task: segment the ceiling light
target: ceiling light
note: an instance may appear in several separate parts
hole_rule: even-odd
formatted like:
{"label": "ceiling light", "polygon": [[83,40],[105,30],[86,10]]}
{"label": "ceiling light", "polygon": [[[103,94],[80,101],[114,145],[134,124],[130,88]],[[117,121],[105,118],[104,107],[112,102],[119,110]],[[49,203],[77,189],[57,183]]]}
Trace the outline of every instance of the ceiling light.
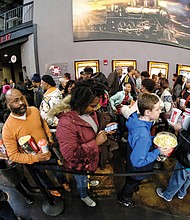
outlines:
{"label": "ceiling light", "polygon": [[8,54],[4,54],[4,57],[8,57]]}

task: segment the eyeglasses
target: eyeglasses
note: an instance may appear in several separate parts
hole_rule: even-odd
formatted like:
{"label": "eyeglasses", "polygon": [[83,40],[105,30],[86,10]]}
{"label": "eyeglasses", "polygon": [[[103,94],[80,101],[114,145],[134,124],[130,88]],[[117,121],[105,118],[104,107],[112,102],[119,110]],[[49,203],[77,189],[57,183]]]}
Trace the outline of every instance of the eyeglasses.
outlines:
{"label": "eyeglasses", "polygon": [[21,101],[22,103],[25,102],[25,97],[23,96],[19,97],[21,98],[16,98],[9,103],[19,104]]}

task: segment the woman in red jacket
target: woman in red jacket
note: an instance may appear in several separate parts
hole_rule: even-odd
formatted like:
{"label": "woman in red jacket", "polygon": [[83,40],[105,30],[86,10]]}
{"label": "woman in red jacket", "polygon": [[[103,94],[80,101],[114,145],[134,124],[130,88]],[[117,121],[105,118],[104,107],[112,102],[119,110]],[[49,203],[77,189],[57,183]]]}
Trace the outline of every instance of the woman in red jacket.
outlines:
{"label": "woman in red jacket", "polygon": [[[95,110],[100,101],[100,97],[103,97],[105,88],[103,85],[94,80],[91,79],[87,80],[78,81],[72,91],[71,95],[71,99],[69,103],[71,110],[66,112],[59,115],[59,120],[56,133],[60,148],[62,154],[64,159],[64,164],[66,168],[71,170],[78,171],[94,171],[98,168],[99,154],[99,145],[103,144],[107,140],[107,136],[104,130],[98,132],[98,121],[97,116]],[[87,205],[91,207],[95,207],[96,203],[88,195],[87,188],[88,180],[86,175],[74,175],[77,183],[77,188],[79,192],[81,198]]]}

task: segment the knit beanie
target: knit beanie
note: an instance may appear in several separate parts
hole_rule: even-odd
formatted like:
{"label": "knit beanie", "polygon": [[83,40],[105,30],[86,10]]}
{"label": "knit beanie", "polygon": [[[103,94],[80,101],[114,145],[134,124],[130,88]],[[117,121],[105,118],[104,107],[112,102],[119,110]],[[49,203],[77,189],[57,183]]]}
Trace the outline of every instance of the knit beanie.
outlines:
{"label": "knit beanie", "polygon": [[10,85],[3,85],[2,92],[4,94],[6,94],[9,89],[11,89]]}
{"label": "knit beanie", "polygon": [[49,75],[43,75],[42,78],[43,81],[54,87],[55,85],[56,87],[56,84],[53,78]]}
{"label": "knit beanie", "polygon": [[41,82],[41,78],[39,74],[34,74],[31,80],[35,82]]}

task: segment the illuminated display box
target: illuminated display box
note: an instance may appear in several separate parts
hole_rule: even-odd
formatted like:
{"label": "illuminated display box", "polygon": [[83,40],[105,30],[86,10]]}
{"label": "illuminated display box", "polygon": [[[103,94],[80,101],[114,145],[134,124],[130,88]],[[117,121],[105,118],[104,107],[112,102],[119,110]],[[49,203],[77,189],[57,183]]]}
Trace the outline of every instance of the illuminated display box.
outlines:
{"label": "illuminated display box", "polygon": [[150,77],[151,79],[153,74],[155,75],[159,75],[157,74],[162,73],[166,79],[167,77],[168,79],[169,64],[164,62],[150,61],[148,61],[148,71],[150,75]]}
{"label": "illuminated display box", "polygon": [[94,73],[97,72],[101,71],[99,69],[99,60],[84,60],[82,61],[75,61],[75,79],[81,78],[80,77],[80,72],[83,71],[86,66],[90,66],[93,70]]}
{"label": "illuminated display box", "polygon": [[189,65],[185,65],[177,64],[176,67],[176,71],[178,75],[182,75],[188,78],[190,78],[190,65],[188,66]]}

